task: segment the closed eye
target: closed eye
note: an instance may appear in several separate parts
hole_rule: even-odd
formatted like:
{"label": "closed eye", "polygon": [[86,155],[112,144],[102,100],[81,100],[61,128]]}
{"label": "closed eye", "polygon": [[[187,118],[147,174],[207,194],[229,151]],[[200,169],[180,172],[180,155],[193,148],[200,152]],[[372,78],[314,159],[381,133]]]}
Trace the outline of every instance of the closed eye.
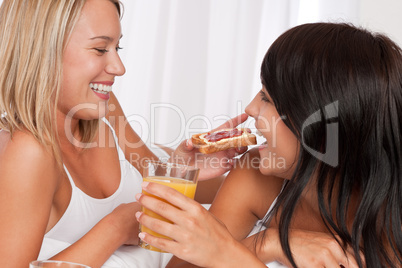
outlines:
{"label": "closed eye", "polygon": [[104,49],[94,48],[95,50],[101,54],[105,54],[106,53],[110,51],[106,49]]}
{"label": "closed eye", "polygon": [[261,100],[265,102],[271,102],[269,100],[265,94],[263,90],[260,91]]}

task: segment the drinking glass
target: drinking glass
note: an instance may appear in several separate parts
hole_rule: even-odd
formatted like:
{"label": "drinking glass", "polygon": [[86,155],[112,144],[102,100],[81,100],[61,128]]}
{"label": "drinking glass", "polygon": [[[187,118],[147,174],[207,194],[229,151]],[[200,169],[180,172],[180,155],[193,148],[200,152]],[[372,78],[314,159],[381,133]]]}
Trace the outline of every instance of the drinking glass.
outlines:
{"label": "drinking glass", "polygon": [[[143,181],[159,183],[175,189],[193,200],[196,191],[199,169],[194,167],[179,164],[156,161],[147,161],[144,168]],[[152,217],[171,223],[172,222],[148,209],[142,206],[142,212]],[[140,224],[140,232],[145,232],[157,237],[161,237],[167,239],[171,239],[145,227]],[[140,247],[154,251],[163,252],[163,251],[140,240],[139,245]],[[142,193],[146,195],[154,197],[165,202],[168,202],[166,200],[150,194],[143,190]]]}
{"label": "drinking glass", "polygon": [[47,268],[92,268],[86,265],[76,263],[61,261],[45,260],[47,261],[32,261],[29,266],[29,268],[38,268],[42,267]]}

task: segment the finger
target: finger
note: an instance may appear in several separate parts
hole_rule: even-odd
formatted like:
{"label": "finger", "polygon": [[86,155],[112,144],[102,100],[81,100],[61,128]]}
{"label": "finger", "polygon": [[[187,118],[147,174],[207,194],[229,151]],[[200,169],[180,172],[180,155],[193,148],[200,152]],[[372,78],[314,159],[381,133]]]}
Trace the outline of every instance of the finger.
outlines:
{"label": "finger", "polygon": [[188,139],[187,138],[186,143],[184,147],[187,151],[191,151],[194,147],[192,140],[193,139]]}
{"label": "finger", "polygon": [[[342,263],[341,264],[346,268],[355,268],[359,267],[356,260],[355,255],[352,248],[348,246],[347,250],[346,251],[346,256],[347,260]],[[361,256],[363,261],[364,261],[364,256],[361,252],[360,254],[360,258]]]}
{"label": "finger", "polygon": [[[142,212],[137,212],[135,215],[137,219],[137,220],[142,226],[141,231],[146,233],[149,229],[150,230],[159,234],[160,235],[164,236],[164,238],[170,238],[175,239],[174,234],[174,232],[175,226],[170,222],[165,221],[152,215],[147,215],[146,213]],[[151,232],[152,236],[156,234]]]}
{"label": "finger", "polygon": [[169,252],[174,254],[176,250],[177,246],[177,242],[173,240],[162,238],[156,237],[152,235],[145,232],[142,232],[138,235],[140,239],[146,243],[158,248],[162,250],[162,251]]}
{"label": "finger", "polygon": [[177,148],[180,152],[184,153],[188,153],[192,151],[194,148],[191,138],[186,140],[185,140],[181,142]]}
{"label": "finger", "polygon": [[[149,193],[159,197],[165,200],[171,204],[176,207],[175,208],[166,203],[165,202],[154,199],[150,201],[143,196],[140,200],[141,204],[145,205],[145,206],[159,214],[159,212],[164,213],[164,214],[173,210],[174,209],[178,211],[176,208],[178,208],[182,210],[192,210],[195,206],[199,205],[197,202],[174,189],[164,185],[156,183],[148,182],[142,182],[142,189]],[[165,211],[159,211],[163,209]],[[162,208],[157,207],[158,205]],[[157,209],[158,211],[153,210]],[[159,215],[164,216],[163,214]],[[142,203],[146,202],[146,204]]]}
{"label": "finger", "polygon": [[246,121],[248,117],[249,116],[245,113],[243,113],[227,121],[223,124],[215,129],[213,131],[226,128],[233,128]]}
{"label": "finger", "polygon": [[337,267],[353,268],[357,268],[358,266],[353,254],[349,253],[351,252],[346,251],[346,255],[345,253],[338,243],[334,242],[332,243],[336,243],[336,249],[332,248],[331,251],[334,257],[334,261],[337,263]]}
{"label": "finger", "polygon": [[328,254],[325,254],[324,258],[325,262],[321,267],[330,268],[340,268],[340,264],[338,260],[330,253],[332,252],[328,252]]}
{"label": "finger", "polygon": [[240,147],[236,148],[236,152],[238,155],[241,154],[245,153],[248,149],[248,147],[246,146],[242,147]]}
{"label": "finger", "polygon": [[[180,210],[163,201],[153,197],[143,194],[138,194],[137,193],[136,198],[141,205],[145,208],[151,210],[147,213],[154,217],[160,216],[171,222],[174,222],[174,219],[178,219],[180,216],[179,214]],[[150,229],[157,230],[157,228],[153,227]],[[151,221],[149,222],[153,223],[155,222]]]}
{"label": "finger", "polygon": [[247,151],[247,147],[237,147],[239,148],[231,148],[223,151],[219,151],[208,155],[208,158],[211,159],[214,157],[218,159],[224,160],[224,162],[227,162],[229,160],[241,154],[237,151],[242,151],[246,148]]}

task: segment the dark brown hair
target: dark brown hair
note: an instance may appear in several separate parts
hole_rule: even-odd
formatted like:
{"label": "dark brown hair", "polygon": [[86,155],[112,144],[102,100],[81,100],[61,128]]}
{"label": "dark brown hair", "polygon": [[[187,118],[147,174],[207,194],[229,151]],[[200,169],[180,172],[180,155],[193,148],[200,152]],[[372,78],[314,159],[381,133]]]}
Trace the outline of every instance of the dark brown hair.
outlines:
{"label": "dark brown hair", "polygon": [[[402,57],[400,48],[385,35],[373,33],[347,24],[323,23],[314,23],[297,26],[282,34],[271,46],[264,58],[261,69],[261,79],[272,99],[280,115],[286,116],[285,123],[298,138],[301,143],[296,171],[279,196],[273,212],[265,219],[266,223],[280,208],[280,238],[284,252],[295,267],[288,241],[288,232],[294,209],[306,186],[314,176],[321,216],[331,232],[340,237],[340,245],[353,247],[359,266],[363,268],[363,262],[358,253],[362,249],[367,267],[400,267],[402,252],[401,210],[402,196]],[[347,228],[349,201],[356,192],[359,201],[353,221],[353,226],[351,230]],[[311,115],[315,115],[314,124],[306,124],[306,120],[312,119]],[[329,145],[333,150],[327,154]],[[336,216],[331,212],[336,209]],[[312,150],[320,153],[314,155]]]}

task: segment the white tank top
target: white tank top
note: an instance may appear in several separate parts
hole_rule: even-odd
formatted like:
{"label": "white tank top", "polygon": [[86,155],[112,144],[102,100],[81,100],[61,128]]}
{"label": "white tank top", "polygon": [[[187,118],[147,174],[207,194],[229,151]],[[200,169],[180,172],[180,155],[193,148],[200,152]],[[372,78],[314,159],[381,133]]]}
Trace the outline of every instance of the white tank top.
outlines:
{"label": "white tank top", "polygon": [[[108,197],[103,199],[98,199],[91,197],[86,194],[76,186],[73,179],[65,166],[64,167],[72,187],[72,192],[70,202],[64,214],[54,227],[50,231],[45,234],[46,238],[62,241],[73,244],[91,229],[98,222],[104,217],[111,212],[118,206],[123,203],[135,202],[135,195],[141,192],[142,177],[138,170],[136,169],[126,160],[123,152],[119,146],[115,132],[107,120],[102,119],[110,128],[113,134],[115,143],[117,148],[120,162],[121,178],[120,184],[115,193]],[[45,248],[46,239],[45,238],[41,249]]]}

